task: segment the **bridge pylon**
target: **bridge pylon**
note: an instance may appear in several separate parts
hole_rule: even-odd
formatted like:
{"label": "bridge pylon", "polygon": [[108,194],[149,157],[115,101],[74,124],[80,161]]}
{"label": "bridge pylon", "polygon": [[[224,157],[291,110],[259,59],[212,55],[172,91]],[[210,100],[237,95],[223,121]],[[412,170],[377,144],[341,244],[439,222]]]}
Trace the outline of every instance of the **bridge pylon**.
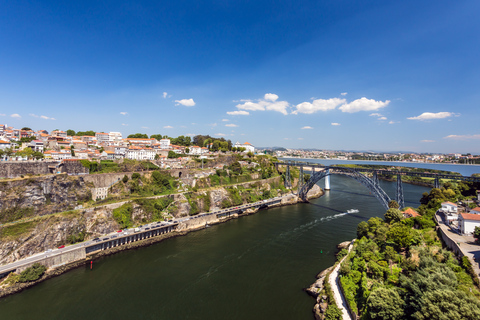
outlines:
{"label": "bridge pylon", "polygon": [[285,187],[287,188],[291,188],[291,179],[290,170],[290,166],[288,163],[287,166],[285,176]]}
{"label": "bridge pylon", "polygon": [[300,166],[299,180],[298,183],[298,190],[300,190],[304,183],[304,175],[303,166]]}
{"label": "bridge pylon", "polygon": [[379,181],[377,171],[374,171],[373,174],[372,179],[375,186],[378,186],[379,185]]}
{"label": "bridge pylon", "polygon": [[434,188],[440,188],[440,182],[437,176],[434,181]]}
{"label": "bridge pylon", "polygon": [[400,209],[403,209],[404,207],[404,200],[403,187],[402,183],[401,176],[400,174],[397,174],[397,181],[396,196],[396,200],[398,204]]}

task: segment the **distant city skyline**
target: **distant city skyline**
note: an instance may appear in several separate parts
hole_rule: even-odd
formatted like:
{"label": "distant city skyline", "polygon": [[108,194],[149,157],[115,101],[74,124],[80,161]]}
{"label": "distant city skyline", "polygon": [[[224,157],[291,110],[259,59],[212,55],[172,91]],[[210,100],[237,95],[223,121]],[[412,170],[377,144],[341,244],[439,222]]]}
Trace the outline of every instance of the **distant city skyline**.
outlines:
{"label": "distant city skyline", "polygon": [[33,3],[1,3],[0,36],[0,122],[20,128],[24,126],[40,129],[119,131],[125,136],[132,133],[160,134],[171,136],[205,134],[256,145],[335,150],[361,150],[454,153],[480,153],[480,93],[480,65],[478,61],[480,24],[476,15],[480,8],[479,1],[404,1],[400,2],[306,1],[296,5],[290,2],[255,2],[201,3],[185,0],[172,3],[158,3],[126,1],[69,3],[40,1]]}

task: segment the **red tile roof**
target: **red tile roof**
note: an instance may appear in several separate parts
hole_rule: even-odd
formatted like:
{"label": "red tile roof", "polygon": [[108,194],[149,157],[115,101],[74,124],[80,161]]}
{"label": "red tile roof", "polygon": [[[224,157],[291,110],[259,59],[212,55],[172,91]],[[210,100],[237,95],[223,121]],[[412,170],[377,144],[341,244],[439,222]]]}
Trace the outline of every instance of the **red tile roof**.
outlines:
{"label": "red tile roof", "polygon": [[415,211],[415,210],[411,208],[407,208],[403,213],[406,215],[410,216],[411,217],[416,217],[421,215],[419,214]]}
{"label": "red tile roof", "polygon": [[460,215],[463,219],[464,220],[471,220],[480,221],[480,215],[476,214],[472,214],[462,213]]}

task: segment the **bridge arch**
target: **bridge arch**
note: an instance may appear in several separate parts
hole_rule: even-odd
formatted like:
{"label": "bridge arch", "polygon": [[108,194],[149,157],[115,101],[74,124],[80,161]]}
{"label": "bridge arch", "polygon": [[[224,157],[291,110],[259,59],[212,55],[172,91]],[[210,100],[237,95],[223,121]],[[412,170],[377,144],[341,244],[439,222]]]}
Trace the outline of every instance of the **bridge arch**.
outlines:
{"label": "bridge arch", "polygon": [[388,204],[391,199],[379,185],[375,177],[373,179],[355,170],[347,168],[329,167],[325,167],[325,169],[321,171],[317,171],[312,173],[309,180],[301,186],[299,186],[298,195],[302,200],[307,201],[307,193],[317,182],[326,177],[334,174],[347,176],[356,180],[366,187],[379,201],[383,205],[386,210],[388,210]]}

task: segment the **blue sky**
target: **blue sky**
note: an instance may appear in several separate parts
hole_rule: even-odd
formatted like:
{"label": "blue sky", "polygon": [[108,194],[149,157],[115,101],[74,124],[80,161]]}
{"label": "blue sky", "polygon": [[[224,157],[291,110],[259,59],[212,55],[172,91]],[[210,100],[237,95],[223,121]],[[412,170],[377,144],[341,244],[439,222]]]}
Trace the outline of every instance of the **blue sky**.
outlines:
{"label": "blue sky", "polygon": [[463,152],[480,153],[480,63],[480,24],[478,17],[480,2],[476,1],[250,1],[178,1],[165,1],[0,1],[0,122],[17,127],[29,126],[36,129],[120,131],[125,135],[138,132],[171,136],[201,134],[222,136],[233,141],[249,142],[257,146],[281,146],[294,148],[434,152]]}

